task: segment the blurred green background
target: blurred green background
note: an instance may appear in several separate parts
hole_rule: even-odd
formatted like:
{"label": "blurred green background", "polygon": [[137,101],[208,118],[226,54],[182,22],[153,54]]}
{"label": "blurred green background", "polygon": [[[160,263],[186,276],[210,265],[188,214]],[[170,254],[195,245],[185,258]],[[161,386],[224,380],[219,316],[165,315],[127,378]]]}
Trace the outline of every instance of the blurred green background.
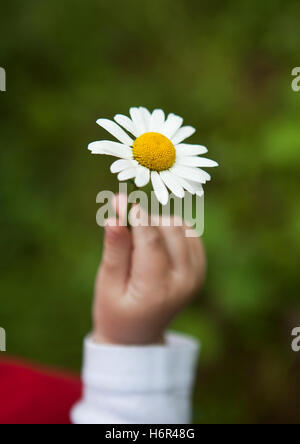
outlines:
{"label": "blurred green background", "polygon": [[76,370],[80,369],[82,337],[90,330],[90,311],[95,273],[100,259],[103,232],[96,224],[96,194],[103,189],[117,189],[117,180],[107,170],[112,159],[90,155],[86,148],[89,142],[103,138],[106,132],[94,123],[98,117],[112,118],[115,113],[127,113],[130,106],[158,107],[181,115],[199,131],[189,141],[208,145],[210,157],[222,165],[213,172],[213,181],[206,186],[205,241],[209,265],[207,283],[198,300],[177,319],[173,327],[199,337],[203,345],[194,402],[195,423],[226,423],[299,422],[300,386],[299,381],[300,355],[291,352],[291,329],[300,325],[299,289],[300,219],[299,197],[300,94],[291,90],[292,68],[300,65],[299,1],[241,1],[157,0],[131,1],[67,0],[63,1],[13,0],[1,4],[0,29],[0,65],[7,69],[7,93],[0,93],[0,158],[1,240],[0,326],[6,328],[8,352],[39,363]]}

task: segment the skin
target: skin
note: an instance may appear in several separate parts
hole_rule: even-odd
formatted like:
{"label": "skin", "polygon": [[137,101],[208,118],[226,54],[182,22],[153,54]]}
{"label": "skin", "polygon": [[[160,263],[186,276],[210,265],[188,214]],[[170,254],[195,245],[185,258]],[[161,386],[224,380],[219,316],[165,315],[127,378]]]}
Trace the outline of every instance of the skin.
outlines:
{"label": "skin", "polygon": [[[172,319],[191,301],[201,288],[205,277],[205,255],[202,242],[198,237],[190,238],[185,237],[184,227],[135,227],[113,226],[108,222],[105,228],[104,250],[96,281],[93,311],[94,328],[93,335],[94,341],[101,343],[132,345],[159,344],[163,343],[164,334]],[[127,207],[126,197],[119,195],[114,203],[117,214],[121,221],[123,209]]]}

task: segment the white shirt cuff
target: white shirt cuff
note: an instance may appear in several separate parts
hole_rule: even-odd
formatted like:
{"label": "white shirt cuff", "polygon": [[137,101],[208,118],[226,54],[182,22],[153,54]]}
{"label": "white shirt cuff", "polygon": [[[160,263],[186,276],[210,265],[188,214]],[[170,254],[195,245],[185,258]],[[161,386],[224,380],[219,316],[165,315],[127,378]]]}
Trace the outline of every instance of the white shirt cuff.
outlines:
{"label": "white shirt cuff", "polygon": [[85,340],[83,373],[84,395],[82,400],[72,411],[72,421],[77,424],[94,423],[145,423],[185,423],[190,421],[190,394],[194,379],[199,343],[188,336],[169,333],[164,345],[134,346],[108,345],[95,343],[89,337]]}

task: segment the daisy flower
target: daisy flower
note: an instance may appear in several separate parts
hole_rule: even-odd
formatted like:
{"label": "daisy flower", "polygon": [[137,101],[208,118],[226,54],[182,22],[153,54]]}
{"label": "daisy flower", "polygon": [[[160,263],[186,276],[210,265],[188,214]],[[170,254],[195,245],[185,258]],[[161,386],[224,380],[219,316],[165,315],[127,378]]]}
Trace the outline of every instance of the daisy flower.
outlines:
{"label": "daisy flower", "polygon": [[156,109],[151,113],[145,107],[132,107],[130,111],[130,118],[124,115],[118,114],[114,117],[114,121],[100,118],[96,123],[106,130],[119,141],[117,142],[105,140],[91,143],[87,148],[94,154],[103,154],[120,158],[111,165],[111,173],[118,173],[118,181],[134,180],[136,187],[144,187],[151,181],[157,199],[163,205],[168,204],[169,194],[168,190],[178,197],[183,198],[186,191],[192,194],[203,195],[203,185],[211,179],[210,175],[200,167],[212,167],[219,166],[216,162],[200,156],[207,152],[207,148],[201,145],[186,144],[182,142],[196,132],[192,126],[183,126],[183,118],[171,113],[165,118],[165,113],[160,109]]}

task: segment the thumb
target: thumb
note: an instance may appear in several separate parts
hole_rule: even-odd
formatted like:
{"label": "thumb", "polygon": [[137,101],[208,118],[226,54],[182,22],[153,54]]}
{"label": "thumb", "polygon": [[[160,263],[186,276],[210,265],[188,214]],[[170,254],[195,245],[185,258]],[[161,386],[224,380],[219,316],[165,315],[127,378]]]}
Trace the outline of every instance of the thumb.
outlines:
{"label": "thumb", "polygon": [[104,281],[107,282],[111,290],[116,289],[122,292],[126,287],[129,271],[132,245],[131,234],[127,227],[121,226],[114,226],[107,221],[105,228],[104,250],[101,267],[101,275]]}

